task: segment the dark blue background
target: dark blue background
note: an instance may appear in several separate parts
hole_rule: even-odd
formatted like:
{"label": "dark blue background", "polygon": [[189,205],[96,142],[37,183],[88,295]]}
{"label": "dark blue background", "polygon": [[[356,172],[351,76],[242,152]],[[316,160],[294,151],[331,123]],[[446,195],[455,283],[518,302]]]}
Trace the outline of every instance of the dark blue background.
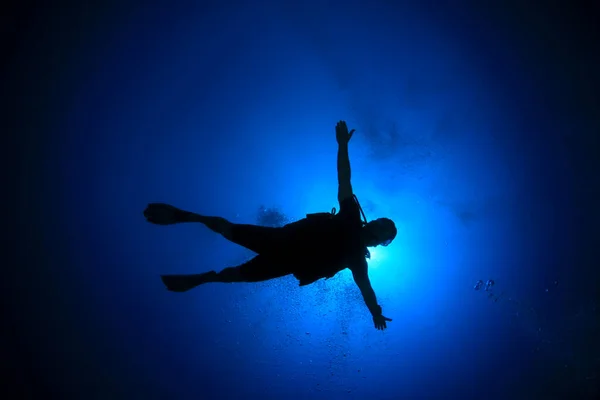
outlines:
{"label": "dark blue background", "polygon": [[[598,13],[586,3],[426,1],[174,2],[148,4],[79,2],[75,5],[21,3],[5,10],[2,23],[3,79],[4,260],[3,391],[16,391],[4,398],[129,399],[313,398],[386,399],[458,398],[513,399],[592,398],[598,394],[600,362],[598,309],[599,183],[600,82],[598,78]],[[348,271],[301,289],[292,277],[259,284],[207,285],[185,294],[167,293],[157,276],[162,273],[194,273],[236,265],[251,255],[201,226],[156,227],[145,222],[141,213],[147,202],[159,201],[244,223],[255,223],[259,206],[276,207],[293,219],[337,206],[335,122],[341,118],[357,131],[350,145],[354,189],[369,219],[384,215],[396,220],[399,232],[392,246],[374,249],[369,274],[385,314],[393,319],[386,332],[377,332]],[[472,288],[478,279],[494,279],[497,302]]]}

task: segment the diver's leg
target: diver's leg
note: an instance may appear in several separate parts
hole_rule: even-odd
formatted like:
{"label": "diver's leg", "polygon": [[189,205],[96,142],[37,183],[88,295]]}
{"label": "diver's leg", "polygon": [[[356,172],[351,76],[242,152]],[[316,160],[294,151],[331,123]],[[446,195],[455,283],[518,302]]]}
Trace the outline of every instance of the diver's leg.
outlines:
{"label": "diver's leg", "polygon": [[242,275],[240,266],[233,267],[229,267],[222,270],[215,275],[212,282],[230,283],[241,282],[245,282],[243,275]]}
{"label": "diver's leg", "polygon": [[206,216],[195,213],[188,212],[190,213],[186,217],[186,222],[190,222],[201,223],[214,232],[220,234],[229,240],[232,235],[232,227],[234,224],[222,217]]}
{"label": "diver's leg", "polygon": [[189,212],[185,216],[185,222],[195,222],[203,224],[214,232],[218,233],[230,241],[246,248],[258,254],[275,252],[280,247],[285,238],[282,228],[276,228],[247,224],[239,224],[233,223],[221,217],[207,216]]}
{"label": "diver's leg", "polygon": [[246,248],[258,254],[271,252],[275,251],[284,239],[282,228],[276,228],[247,224],[239,224],[233,223],[222,217],[206,216],[190,212],[186,212],[185,216],[180,216],[187,222],[194,222],[203,224],[214,232],[218,233],[230,241]]}
{"label": "diver's leg", "polygon": [[281,277],[291,274],[292,272],[288,265],[284,263],[277,262],[264,256],[258,255],[242,265],[226,268],[218,273],[211,271],[201,274],[179,275],[162,275],[161,279],[169,291],[178,292],[184,292],[192,289],[202,284],[215,282],[224,283],[247,282],[259,282]]}
{"label": "diver's leg", "polygon": [[170,225],[180,223],[202,223],[214,232],[221,234],[226,237],[231,236],[231,229],[232,223],[221,217],[215,217],[205,216],[188,211],[183,210],[169,204],[161,203],[150,203],[144,211],[144,215],[149,222],[160,225]]}
{"label": "diver's leg", "polygon": [[215,271],[209,271],[209,272],[200,274],[182,275],[162,275],[161,279],[169,291],[178,292],[184,292],[192,289],[204,283],[212,282],[216,273]]}
{"label": "diver's leg", "polygon": [[278,253],[284,246],[287,240],[286,231],[282,228],[267,227],[248,224],[238,224],[232,223],[229,227],[227,235],[223,235],[230,241],[246,248],[258,254],[271,254]]}
{"label": "diver's leg", "polygon": [[283,229],[246,224],[235,224],[222,217],[207,216],[188,211],[182,210],[174,206],[162,203],[150,203],[143,213],[149,222],[160,225],[168,225],[180,223],[201,223],[214,232],[220,234],[232,242],[242,246],[258,254],[272,252],[278,249],[285,238]]}
{"label": "diver's leg", "polygon": [[239,266],[226,268],[221,271],[211,278],[213,282],[231,283],[236,282],[261,282],[285,276],[292,273],[291,269],[284,263],[278,262],[262,255],[258,255],[247,262]]}

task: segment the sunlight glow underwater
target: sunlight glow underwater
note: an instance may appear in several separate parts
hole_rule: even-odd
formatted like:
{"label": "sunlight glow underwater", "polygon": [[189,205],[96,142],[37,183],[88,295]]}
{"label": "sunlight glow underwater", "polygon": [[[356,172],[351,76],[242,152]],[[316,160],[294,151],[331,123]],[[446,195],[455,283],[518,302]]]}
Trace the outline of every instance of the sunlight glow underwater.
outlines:
{"label": "sunlight glow underwater", "polygon": [[[350,30],[342,40],[333,35],[311,44],[321,51],[292,46],[300,33],[269,32],[283,27],[257,23],[241,11],[233,17],[260,29],[240,44],[236,35],[246,34],[244,29],[215,36],[206,47],[217,54],[207,64],[196,39],[185,41],[196,22],[163,40],[164,53],[133,57],[128,72],[135,77],[141,69],[157,69],[137,81],[125,73],[103,70],[104,77],[82,92],[94,94],[88,104],[75,95],[73,116],[86,115],[81,108],[105,111],[119,97],[105,90],[104,82],[121,77],[139,108],[137,117],[148,120],[141,128],[127,100],[120,111],[126,122],[103,121],[98,147],[87,145],[90,121],[68,120],[86,134],[72,145],[74,153],[63,159],[87,161],[88,175],[74,167],[67,169],[72,199],[80,208],[73,242],[78,244],[90,213],[105,216],[95,229],[116,242],[109,245],[90,235],[86,257],[104,255],[97,269],[80,276],[90,287],[87,295],[106,319],[114,322],[114,340],[143,354],[135,361],[154,371],[147,376],[167,376],[171,390],[197,394],[197,371],[212,371],[202,378],[217,391],[229,375],[245,377],[236,389],[244,393],[318,393],[320,399],[332,396],[318,388],[322,381],[334,395],[351,391],[361,398],[394,398],[401,389],[406,395],[453,388],[456,382],[470,386],[479,367],[500,360],[509,343],[502,338],[509,336],[497,309],[472,289],[477,280],[495,279],[497,289],[517,281],[536,256],[524,240],[518,194],[527,162],[499,132],[518,136],[509,115],[482,73],[464,67],[474,60],[464,59],[458,44],[413,21],[424,43],[408,41],[400,44],[408,54],[416,53],[407,64],[389,49],[398,45],[385,34],[382,41],[368,23]],[[369,219],[386,216],[395,221],[399,233],[391,246],[371,248],[370,277],[384,312],[395,319],[384,333],[375,331],[367,309],[348,272],[302,289],[288,277],[254,285],[207,285],[183,296],[164,293],[157,275],[179,269],[203,271],[236,264],[242,254],[201,228],[153,229],[143,224],[138,212],[132,230],[125,232],[111,209],[137,209],[145,202],[161,198],[174,203],[197,204],[198,212],[217,212],[228,218],[250,214],[259,202],[278,201],[284,214],[300,218],[304,213],[327,211],[336,206],[335,153],[332,131],[336,118],[347,118],[358,129],[350,150],[354,189]],[[340,62],[336,52],[354,54],[355,63]],[[106,277],[106,265],[113,266],[121,281]],[[530,320],[528,333],[537,340],[537,321]],[[313,132],[293,131],[298,119]],[[124,297],[109,303],[116,284]],[[303,76],[296,70],[312,63],[323,70],[308,69]],[[287,25],[286,19],[266,17],[268,23]],[[141,62],[136,59],[165,60],[164,65]],[[144,300],[130,294],[130,285],[140,291]],[[423,386],[439,376],[439,388]],[[90,194],[89,205],[80,207],[83,194]],[[132,238],[138,238],[139,254],[132,250]],[[129,140],[122,129],[136,126]],[[89,278],[95,274],[103,278],[104,286]],[[98,174],[98,165],[108,165],[108,170]],[[138,286],[140,274],[148,279]],[[229,9],[223,15],[231,23]],[[129,55],[125,45],[120,56]],[[169,59],[176,52],[181,59]]]}

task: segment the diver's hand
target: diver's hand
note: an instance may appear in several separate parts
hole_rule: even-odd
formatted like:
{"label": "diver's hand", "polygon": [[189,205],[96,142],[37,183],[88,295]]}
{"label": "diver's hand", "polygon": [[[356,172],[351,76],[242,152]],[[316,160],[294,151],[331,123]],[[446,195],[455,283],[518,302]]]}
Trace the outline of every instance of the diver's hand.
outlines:
{"label": "diver's hand", "polygon": [[374,322],[375,328],[379,330],[383,330],[387,328],[387,326],[386,322],[390,322],[393,320],[391,319],[386,317],[380,314],[380,315],[373,316],[373,320]]}
{"label": "diver's hand", "polygon": [[336,139],[339,145],[347,145],[350,140],[352,136],[355,131],[355,128],[348,132],[348,128],[347,125],[345,121],[339,121],[336,126]]}

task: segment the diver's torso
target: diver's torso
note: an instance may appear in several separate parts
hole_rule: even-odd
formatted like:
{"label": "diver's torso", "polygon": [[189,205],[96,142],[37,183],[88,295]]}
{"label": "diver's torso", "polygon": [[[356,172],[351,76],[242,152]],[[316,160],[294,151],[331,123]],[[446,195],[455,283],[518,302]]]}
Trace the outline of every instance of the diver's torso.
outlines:
{"label": "diver's torso", "polygon": [[294,264],[295,276],[299,279],[301,285],[312,283],[318,279],[331,277],[351,264],[362,248],[360,237],[362,224],[359,218],[355,220],[338,215],[325,213],[310,215],[299,221],[287,225],[283,227],[289,247],[284,251],[291,257],[288,261]]}

